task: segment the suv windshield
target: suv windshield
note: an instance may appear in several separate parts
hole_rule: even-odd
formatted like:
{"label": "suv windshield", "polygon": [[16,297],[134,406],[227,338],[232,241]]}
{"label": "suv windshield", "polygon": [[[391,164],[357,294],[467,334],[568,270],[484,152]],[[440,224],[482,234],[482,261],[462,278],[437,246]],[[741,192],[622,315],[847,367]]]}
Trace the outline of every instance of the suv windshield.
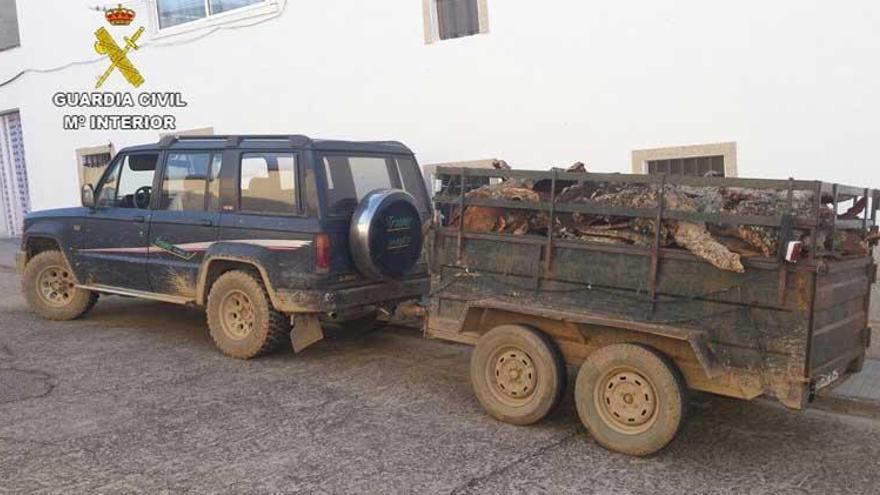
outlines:
{"label": "suv windshield", "polygon": [[352,213],[362,198],[368,193],[376,189],[393,188],[404,189],[415,197],[420,212],[426,216],[429,211],[424,182],[415,162],[410,156],[373,156],[339,155],[325,155],[322,159],[327,187],[328,208],[331,215],[342,215]]}

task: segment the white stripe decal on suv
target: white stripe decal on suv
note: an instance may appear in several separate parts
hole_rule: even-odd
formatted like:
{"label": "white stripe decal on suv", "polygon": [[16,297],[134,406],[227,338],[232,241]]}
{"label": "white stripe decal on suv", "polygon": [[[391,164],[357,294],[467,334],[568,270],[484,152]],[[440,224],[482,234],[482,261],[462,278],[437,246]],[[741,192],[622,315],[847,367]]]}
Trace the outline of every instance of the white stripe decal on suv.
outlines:
{"label": "white stripe decal on suv", "polygon": [[[186,251],[200,252],[205,251],[213,245],[219,242],[226,243],[235,243],[255,245],[274,251],[292,251],[310,245],[312,241],[294,240],[270,239],[231,239],[229,240],[173,244],[177,248]],[[145,246],[140,247],[100,248],[81,249],[78,251],[87,252],[110,253],[140,253],[144,254],[151,253],[168,252],[157,246]]]}

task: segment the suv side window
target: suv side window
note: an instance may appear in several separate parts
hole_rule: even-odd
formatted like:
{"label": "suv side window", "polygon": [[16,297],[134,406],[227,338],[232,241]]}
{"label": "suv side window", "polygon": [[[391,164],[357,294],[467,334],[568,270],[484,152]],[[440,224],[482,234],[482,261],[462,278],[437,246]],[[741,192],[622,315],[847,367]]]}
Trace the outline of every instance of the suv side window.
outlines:
{"label": "suv side window", "polygon": [[260,152],[242,153],[240,173],[240,209],[246,211],[293,214],[298,213],[296,190],[296,155],[292,153]]}
{"label": "suv side window", "polygon": [[149,209],[152,185],[158,159],[158,153],[144,153],[142,154],[126,154],[115,162],[112,169],[107,173],[98,193],[98,205],[107,207]]}
{"label": "suv side window", "polygon": [[172,211],[204,211],[206,206],[206,191],[212,156],[211,152],[177,152],[168,154],[162,185],[162,192],[160,209]]}
{"label": "suv side window", "polygon": [[430,203],[427,194],[423,178],[413,158],[397,156],[395,160],[398,172],[404,189],[414,197],[419,205],[419,209],[422,214],[426,214],[430,212]]}

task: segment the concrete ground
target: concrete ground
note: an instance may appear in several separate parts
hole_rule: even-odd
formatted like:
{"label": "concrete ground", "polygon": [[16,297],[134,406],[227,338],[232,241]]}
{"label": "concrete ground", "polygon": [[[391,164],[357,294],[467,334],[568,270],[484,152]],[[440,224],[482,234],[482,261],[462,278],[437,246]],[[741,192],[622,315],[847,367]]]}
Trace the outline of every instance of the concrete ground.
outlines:
{"label": "concrete ground", "polygon": [[639,459],[607,452],[589,438],[574,412],[570,389],[560,409],[538,425],[516,428],[485,416],[471,392],[468,377],[469,348],[423,339],[413,330],[397,328],[327,340],[294,357],[290,351],[246,363],[220,356],[207,335],[203,314],[194,309],[106,296],[84,320],[51,323],[33,317],[18,294],[19,277],[0,261],[0,493],[257,492],[604,493],[876,493],[880,478],[880,422],[818,411],[792,412],[768,402],[745,402],[704,395],[693,397],[690,417],[671,446],[654,457]]}

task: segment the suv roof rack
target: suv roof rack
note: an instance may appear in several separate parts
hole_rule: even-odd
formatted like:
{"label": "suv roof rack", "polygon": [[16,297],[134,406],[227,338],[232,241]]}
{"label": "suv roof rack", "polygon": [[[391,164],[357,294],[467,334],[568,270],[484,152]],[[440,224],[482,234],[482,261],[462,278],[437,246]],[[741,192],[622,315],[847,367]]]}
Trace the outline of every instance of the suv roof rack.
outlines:
{"label": "suv roof rack", "polygon": [[292,134],[244,134],[240,135],[208,135],[204,136],[190,135],[168,135],[161,138],[156,145],[147,145],[151,149],[157,148],[166,149],[172,148],[176,144],[186,141],[195,142],[213,142],[228,149],[234,149],[249,141],[276,141],[285,143],[285,145],[298,148],[313,146],[322,148],[335,149],[369,150],[369,148],[378,146],[385,147],[386,151],[393,150],[398,150],[410,153],[412,152],[406,145],[398,141],[392,140],[366,141],[353,141],[318,139],[316,140],[304,135]]}
{"label": "suv roof rack", "polygon": [[370,141],[366,143],[370,144],[383,145],[395,147],[408,151],[411,151],[406,145],[399,141],[393,140],[389,140],[387,141]]}
{"label": "suv roof rack", "polygon": [[170,135],[164,136],[159,140],[158,145],[161,148],[168,148],[178,142],[188,140],[206,141],[217,140],[225,140],[227,148],[237,147],[243,140],[287,140],[291,146],[301,146],[312,141],[309,137],[302,135],[274,135],[268,134],[266,135],[212,135],[202,136]]}

